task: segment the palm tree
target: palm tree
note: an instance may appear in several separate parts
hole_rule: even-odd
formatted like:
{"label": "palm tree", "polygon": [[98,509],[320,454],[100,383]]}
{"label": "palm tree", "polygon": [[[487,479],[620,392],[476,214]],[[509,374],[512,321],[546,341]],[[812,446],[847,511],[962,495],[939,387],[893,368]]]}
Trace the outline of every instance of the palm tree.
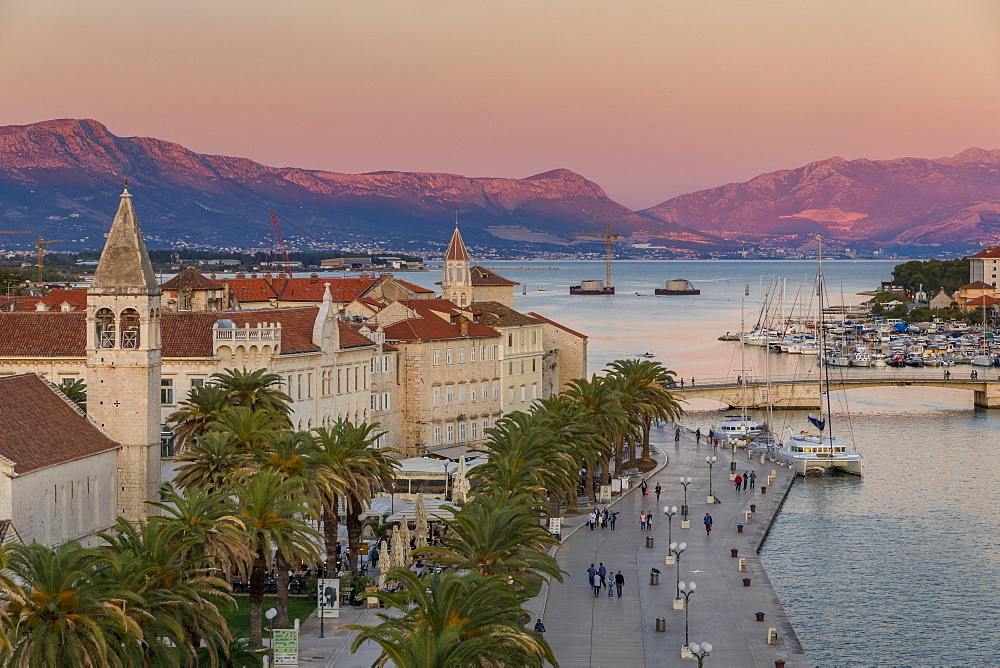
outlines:
{"label": "palm tree", "polygon": [[[683,410],[668,388],[675,373],[664,368],[661,363],[649,360],[615,360],[608,365],[610,374],[621,379],[621,390],[627,399],[626,404],[628,409],[641,425],[642,464],[650,468],[652,463],[649,441],[650,429],[653,420],[675,420],[683,414]],[[631,451],[631,460],[635,460],[637,446],[634,442]]]}
{"label": "palm tree", "polygon": [[232,573],[246,568],[249,564],[251,555],[243,540],[245,526],[238,516],[238,512],[232,496],[227,492],[215,492],[200,486],[189,486],[182,495],[169,484],[163,486],[160,491],[162,501],[149,504],[160,509],[162,521],[176,523],[177,531],[176,538],[188,545],[185,556],[194,558],[207,557],[228,577]]}
{"label": "palm tree", "polygon": [[174,482],[180,487],[186,490],[201,488],[210,493],[226,489],[230,486],[232,476],[246,465],[249,456],[246,450],[240,447],[230,434],[224,431],[211,431],[204,434],[193,444],[176,458],[177,470]]}
{"label": "palm tree", "polygon": [[228,405],[228,390],[222,386],[210,383],[199,387],[193,387],[187,399],[180,402],[180,407],[168,416],[167,424],[172,425],[175,438],[175,443],[179,452],[190,446],[207,428],[210,423],[214,422]]}
{"label": "palm tree", "polygon": [[265,369],[257,369],[252,371],[235,369],[228,369],[222,372],[213,374],[211,378],[213,382],[227,391],[227,406],[240,406],[253,410],[262,410],[282,415],[286,420],[291,411],[292,398],[279,389],[283,382],[282,378],[277,374],[269,372]]}
{"label": "palm tree", "polygon": [[266,410],[258,410],[242,406],[232,406],[222,410],[217,419],[208,425],[208,433],[219,431],[227,433],[236,443],[239,447],[250,450],[266,448],[273,432],[288,428],[287,419],[277,413]]}
{"label": "palm tree", "polygon": [[380,591],[375,594],[387,607],[401,610],[400,616],[383,613],[377,615],[381,623],[373,626],[353,624],[343,628],[358,632],[351,645],[353,652],[368,640],[378,644],[383,650],[375,666],[383,666],[391,663],[399,668],[473,668],[511,666],[542,666],[545,661],[554,666],[559,666],[546,641],[538,634],[520,627],[516,620],[527,614],[520,606],[515,592],[502,576],[483,576],[475,573],[462,576],[451,572],[420,578],[406,568],[392,568],[386,578],[400,583],[405,589],[397,593]]}
{"label": "palm tree", "polygon": [[314,561],[318,556],[319,535],[301,516],[314,518],[315,500],[301,493],[301,482],[269,471],[261,471],[253,475],[238,477],[234,490],[239,511],[239,518],[246,528],[245,535],[246,546],[252,555],[249,586],[250,600],[251,644],[255,647],[261,647],[261,611],[267,567],[274,552],[279,551],[289,558],[305,558]]}
{"label": "palm tree", "polygon": [[475,468],[472,476],[476,481],[480,490],[512,496],[525,492],[537,502],[542,502],[548,489],[562,491],[575,488],[579,465],[567,451],[558,448],[558,437],[552,432],[539,426],[532,415],[515,411],[498,420],[493,428],[487,430],[488,438],[478,449],[488,454],[488,462]]}
{"label": "palm tree", "polygon": [[86,382],[81,379],[77,379],[59,386],[60,391],[84,412],[86,412],[87,406]]}
{"label": "palm tree", "polygon": [[503,495],[477,494],[475,501],[456,511],[453,518],[444,522],[449,530],[442,539],[443,547],[425,547],[415,552],[414,556],[425,556],[430,562],[478,572],[486,576],[497,575],[512,576],[522,580],[529,573],[550,576],[562,582],[562,572],[556,560],[547,553],[548,549],[560,543],[538,522],[532,499],[524,495],[510,497]]}
{"label": "palm tree", "polygon": [[[362,526],[358,515],[377,490],[390,488],[394,484],[395,470],[399,465],[391,450],[372,447],[384,432],[377,432],[378,424],[357,423],[340,425],[334,429],[318,428],[313,430],[315,445],[319,451],[317,455],[319,463],[328,469],[328,479],[340,481],[337,485],[331,484],[318,492],[326,496],[323,505],[333,520],[332,527],[336,530],[336,496],[342,491],[345,498],[346,514],[345,520],[348,536],[348,550],[345,556],[344,570],[353,570],[355,566],[355,557],[360,547]],[[327,555],[333,554],[329,532],[326,531]],[[324,515],[324,527],[328,526]]]}
{"label": "palm tree", "polygon": [[219,612],[218,606],[232,607],[235,601],[227,594],[229,584],[215,574],[218,570],[207,557],[194,557],[191,551],[195,538],[180,538],[181,528],[177,523],[155,517],[133,525],[120,517],[113,533],[99,534],[109,545],[106,549],[116,556],[103,577],[126,584],[141,600],[127,607],[127,612],[141,628],[144,666],[185,666],[197,658],[197,652],[203,641],[209,652],[217,657],[219,650],[226,651],[232,639],[225,620]]}
{"label": "palm tree", "polygon": [[[623,440],[634,427],[630,421],[630,417],[622,404],[622,397],[618,389],[609,381],[595,375],[590,380],[584,379],[571,380],[565,394],[578,405],[589,422],[609,443],[616,454],[616,458],[620,456],[620,447]],[[594,500],[593,477],[593,468],[587,469],[586,484],[588,496]],[[607,484],[610,484],[610,462],[606,459],[602,463]]]}
{"label": "palm tree", "polygon": [[4,657],[5,665],[27,668],[130,666],[142,663],[139,639],[143,636],[138,624],[127,612],[129,608],[142,603],[142,598],[125,584],[106,577],[106,572],[114,566],[112,554],[86,549],[74,542],[66,542],[54,549],[36,543],[6,547],[9,573],[17,584],[16,597],[7,600],[7,610],[10,620],[12,650]]}
{"label": "palm tree", "polygon": [[[584,468],[590,472],[611,456],[611,445],[595,428],[582,408],[566,395],[561,394],[537,401],[531,409],[534,424],[554,434],[559,448],[567,453],[576,464],[577,471]],[[550,490],[550,516],[559,516],[559,497],[565,498],[568,508],[575,508],[577,502],[578,492],[576,483],[578,479],[574,472],[572,487],[564,491]]]}

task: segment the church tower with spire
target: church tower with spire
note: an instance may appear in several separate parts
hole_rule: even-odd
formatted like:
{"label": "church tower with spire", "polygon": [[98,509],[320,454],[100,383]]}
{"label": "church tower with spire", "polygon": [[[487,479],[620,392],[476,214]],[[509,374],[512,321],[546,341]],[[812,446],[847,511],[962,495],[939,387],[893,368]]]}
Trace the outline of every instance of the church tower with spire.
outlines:
{"label": "church tower with spire", "polygon": [[160,483],[161,292],[145,246],[130,194],[126,185],[92,283],[87,292],[87,417],[109,437],[121,445],[118,457],[118,513],[132,522],[147,517],[152,509],[145,502],[155,500]]}
{"label": "church tower with spire", "polygon": [[456,225],[444,258],[444,264],[441,284],[442,290],[442,297],[451,301],[460,306],[469,306],[472,302],[472,281],[470,267],[470,258],[458,227],[457,220]]}

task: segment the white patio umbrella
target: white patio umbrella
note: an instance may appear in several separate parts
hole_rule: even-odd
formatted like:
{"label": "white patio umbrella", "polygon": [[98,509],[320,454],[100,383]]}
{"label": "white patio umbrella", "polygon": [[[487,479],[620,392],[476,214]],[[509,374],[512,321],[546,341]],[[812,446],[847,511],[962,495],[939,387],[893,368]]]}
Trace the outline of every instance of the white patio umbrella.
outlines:
{"label": "white patio umbrella", "polygon": [[452,501],[457,504],[463,504],[467,502],[470,489],[470,484],[467,477],[467,472],[465,456],[459,458],[458,468],[452,491]]}
{"label": "white patio umbrella", "polygon": [[400,566],[405,567],[409,566],[410,562],[410,555],[412,550],[410,544],[412,536],[407,522],[401,523],[399,532],[401,541],[401,546],[400,555],[401,561]]}
{"label": "white patio umbrella", "polygon": [[427,546],[428,528],[427,514],[422,494],[418,495],[415,511],[415,547],[418,549]]}
{"label": "white patio umbrella", "polygon": [[401,567],[406,565],[403,555],[403,541],[400,530],[398,525],[394,525],[391,536],[391,550],[390,554],[389,567]]}

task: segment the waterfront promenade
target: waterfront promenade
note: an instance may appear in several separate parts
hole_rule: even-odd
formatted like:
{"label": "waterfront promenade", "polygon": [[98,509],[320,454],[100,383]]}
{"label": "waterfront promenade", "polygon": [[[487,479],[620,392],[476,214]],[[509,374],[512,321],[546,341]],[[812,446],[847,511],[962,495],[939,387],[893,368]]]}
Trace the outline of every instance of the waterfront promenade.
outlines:
{"label": "waterfront promenade", "polygon": [[[560,566],[568,573],[563,584],[556,583],[526,607],[542,611],[548,639],[561,666],[696,666],[695,660],[679,658],[685,635],[685,611],[672,609],[678,566],[664,564],[670,532],[674,541],[688,543],[679,561],[679,580],[698,583],[688,611],[690,641],[710,642],[714,648],[705,665],[774,666],[776,661],[786,661],[786,666],[806,666],[807,660],[756,553],[794,475],[772,463],[747,460],[746,453],[736,452],[737,471],[756,470],[758,490],[736,493],[729,479],[730,452],[697,443],[689,432],[676,447],[670,429],[654,430],[655,444],[669,456],[669,464],[648,476],[650,494],[644,498],[636,488],[613,506],[619,513],[616,531],[582,528],[568,537],[558,555]],[[605,590],[595,599],[587,581],[587,567],[602,562],[613,572],[621,570],[626,579],[623,599],[608,598]],[[684,493],[677,480],[681,475],[693,477],[687,493],[691,528],[682,531],[680,514],[674,517],[671,531],[661,509],[665,505],[683,505]],[[713,469],[713,488],[721,503],[708,506],[709,470],[704,458],[714,454],[719,458]],[[639,514],[643,510],[654,511],[653,532],[639,531]],[[702,518],[709,511],[715,522],[711,536],[706,536]],[[759,489],[773,468],[778,476],[764,495]],[[660,569],[659,585],[650,585],[651,568]],[[665,618],[666,632],[655,631],[655,617]],[[777,629],[777,644],[767,644],[769,628]],[[659,504],[653,493],[657,481],[664,487]],[[758,507],[749,522],[744,521],[751,502]],[[746,572],[739,572],[739,557],[746,558]],[[645,547],[647,535],[653,537],[654,548]],[[764,622],[756,622],[757,611],[764,612]],[[730,556],[733,548],[738,549],[738,559]],[[744,578],[750,578],[750,587],[744,587]],[[744,522],[743,532],[736,530]]]}
{"label": "waterfront promenade", "polygon": [[[789,668],[809,664],[755,553],[794,476],[770,462],[749,461],[745,453],[736,452],[738,471],[756,470],[759,489],[736,494],[729,479],[730,452],[721,448],[717,454],[705,443],[697,444],[692,433],[686,432],[675,447],[672,429],[654,429],[652,436],[658,468],[644,476],[633,476],[633,487],[610,507],[619,513],[616,531],[586,528],[585,513],[564,519],[564,547],[555,554],[566,573],[564,583],[554,583],[524,605],[536,617],[543,616],[548,639],[561,666],[566,668],[664,666],[695,666],[697,661],[679,658],[684,638],[684,610],[672,610],[677,566],[664,564],[670,532],[674,541],[688,543],[680,558],[680,580],[698,583],[688,611],[690,641],[711,642],[714,648],[704,665],[773,666],[782,659]],[[370,666],[380,652],[369,642],[353,655],[348,648],[354,633],[332,631],[345,623],[378,623],[373,610],[346,609],[340,619],[327,619],[325,639],[318,639],[319,621],[313,616],[302,625],[300,666],[332,668]],[[612,571],[621,570],[626,579],[623,598],[608,598],[605,590],[596,600],[587,582],[587,566],[602,562]],[[671,531],[661,509],[665,505],[681,506],[685,497],[677,479],[682,475],[693,477],[687,493],[691,528],[682,531],[680,512],[674,517]],[[712,487],[721,503],[708,506],[709,470],[704,457],[714,454],[719,458],[713,469]],[[654,512],[653,532],[640,532],[638,519],[641,509]],[[736,529],[752,502],[758,508],[740,534]],[[715,520],[711,537],[706,536],[702,518],[709,511]],[[779,475],[763,495],[759,488],[773,468]],[[649,495],[643,498],[637,484],[645,476],[649,483]],[[666,632],[655,632],[655,617],[665,617]],[[660,569],[659,586],[650,585],[650,569]],[[778,630],[778,644],[767,644],[768,629]],[[653,491],[658,480],[664,489],[658,504]],[[738,571],[739,557],[747,559],[746,572]],[[645,548],[646,536],[653,536],[654,548]],[[756,622],[757,611],[765,612],[765,621]],[[743,577],[750,577],[750,587],[743,587]],[[735,547],[738,558],[730,556]]]}

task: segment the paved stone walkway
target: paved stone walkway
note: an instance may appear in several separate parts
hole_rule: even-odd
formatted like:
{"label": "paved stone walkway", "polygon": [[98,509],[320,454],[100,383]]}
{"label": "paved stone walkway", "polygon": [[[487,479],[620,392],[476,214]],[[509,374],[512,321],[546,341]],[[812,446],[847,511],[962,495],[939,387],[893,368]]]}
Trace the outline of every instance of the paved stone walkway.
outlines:
{"label": "paved stone walkway", "polygon": [[[584,514],[564,519],[564,547],[556,553],[562,568],[567,571],[564,583],[546,587],[524,607],[544,620],[549,642],[563,668],[655,666],[694,666],[697,662],[679,658],[684,638],[684,610],[672,610],[678,567],[664,564],[669,538],[688,545],[680,560],[680,580],[698,583],[688,611],[690,641],[709,641],[715,646],[705,665],[772,666],[776,660],[785,660],[788,668],[809,664],[755,553],[794,476],[771,463],[750,462],[742,452],[735,457],[739,471],[756,470],[759,483],[765,483],[772,468],[779,474],[766,494],[751,490],[735,492],[729,478],[730,452],[697,443],[688,432],[675,447],[672,429],[655,429],[652,435],[658,469],[632,479],[648,478],[650,495],[643,497],[637,486],[610,504],[619,513],[616,531],[586,528]],[[340,620],[327,620],[326,638],[318,639],[319,621],[313,616],[303,624],[300,642],[301,666],[332,668],[369,667],[378,657],[379,648],[369,642],[354,655],[348,649],[354,633],[331,631],[346,623],[376,623],[374,611],[343,610]],[[623,599],[609,599],[605,590],[596,600],[587,582],[586,567],[603,561],[608,570],[621,570],[626,579]],[[683,505],[683,491],[677,481],[680,474],[694,478],[688,490],[690,529],[682,530],[679,512],[670,529],[661,509],[663,505]],[[712,486],[721,504],[707,505],[709,478],[705,457],[714,454],[719,458],[713,469]],[[638,518],[640,510],[654,511],[654,531],[640,532]],[[741,534],[737,530],[752,502],[758,507]],[[702,520],[706,511],[714,517],[714,531],[707,537]],[[733,547],[747,562],[747,572],[739,572],[739,558],[730,557]],[[655,617],[665,617],[666,633],[655,632]],[[778,644],[768,645],[767,632],[772,627],[778,631]],[[651,568],[661,570],[657,587],[650,584]],[[664,487],[659,504],[653,492],[657,481]],[[654,548],[645,548],[645,537],[653,536]],[[756,622],[756,611],[765,612],[765,622]],[[751,587],[743,587],[743,577],[751,578]]]}
{"label": "paved stone walkway", "polygon": [[[614,508],[620,512],[617,531],[581,529],[565,540],[566,549],[558,553],[559,563],[568,573],[563,584],[556,583],[528,608],[543,610],[548,640],[562,666],[694,666],[696,661],[679,658],[685,635],[685,611],[672,609],[678,565],[664,565],[669,533],[675,541],[688,543],[679,563],[679,579],[698,583],[689,610],[689,641],[710,641],[714,648],[705,665],[772,666],[776,660],[785,660],[787,666],[805,666],[808,662],[755,553],[793,477],[788,469],[777,469],[778,476],[766,494],[749,490],[736,493],[729,479],[729,451],[717,452],[686,434],[675,447],[670,429],[654,430],[654,443],[669,455],[670,465],[648,477],[651,494],[644,498],[638,490],[625,496]],[[587,567],[601,562],[616,573],[620,569],[627,580],[623,598],[594,597],[587,581]],[[672,531],[660,509],[665,505],[683,505],[684,496],[677,477],[690,475],[693,479],[688,491],[690,529],[680,530],[680,514],[674,517]],[[766,483],[774,464],[749,461],[742,451],[736,455],[738,471],[757,470],[758,482]],[[716,454],[712,486],[721,503],[708,506],[709,470],[704,457]],[[640,532],[638,517],[641,510],[654,511],[654,531]],[[758,508],[740,534],[736,528],[753,502]],[[702,518],[709,511],[715,521],[711,536],[706,535]],[[739,572],[739,558],[731,558],[733,547],[747,560],[747,572]],[[665,491],[658,504],[651,491],[659,481]],[[773,627],[778,631],[778,644],[767,644],[768,630]],[[666,632],[655,632],[655,617],[665,617]],[[650,584],[651,568],[661,570],[657,587]],[[653,536],[654,548],[645,548],[646,536]],[[765,622],[756,622],[756,611],[765,613]],[[750,577],[750,587],[743,587],[743,577]]]}

